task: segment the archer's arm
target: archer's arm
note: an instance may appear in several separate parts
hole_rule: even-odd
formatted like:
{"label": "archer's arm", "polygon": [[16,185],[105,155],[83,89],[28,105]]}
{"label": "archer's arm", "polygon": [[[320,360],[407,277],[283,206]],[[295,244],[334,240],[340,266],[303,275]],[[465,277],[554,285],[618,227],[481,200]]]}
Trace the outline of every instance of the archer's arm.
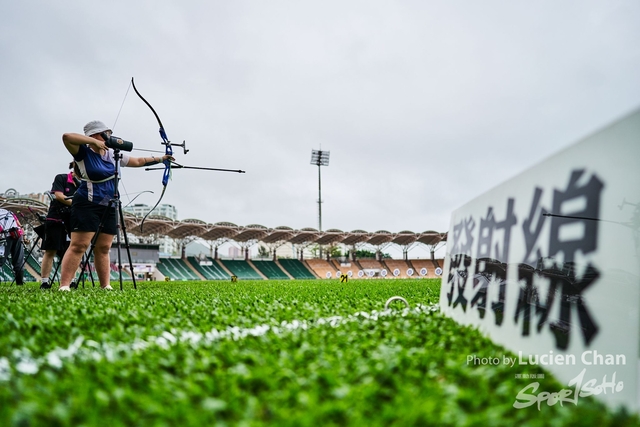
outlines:
{"label": "archer's arm", "polygon": [[66,197],[63,192],[59,191],[57,191],[53,193],[56,200],[64,205],[69,206],[71,206],[72,202],[72,199],[66,200]]}
{"label": "archer's arm", "polygon": [[128,162],[126,166],[129,167],[139,167],[155,165],[161,163],[165,160],[175,161],[175,160],[172,156],[168,155],[158,157],[158,156],[134,157],[130,157]]}
{"label": "archer's arm", "polygon": [[100,150],[106,150],[107,148],[104,142],[102,139],[98,139],[75,133],[65,133],[62,137],[63,142],[68,151],[73,155],[78,154],[79,146],[89,144],[96,152],[100,152]]}

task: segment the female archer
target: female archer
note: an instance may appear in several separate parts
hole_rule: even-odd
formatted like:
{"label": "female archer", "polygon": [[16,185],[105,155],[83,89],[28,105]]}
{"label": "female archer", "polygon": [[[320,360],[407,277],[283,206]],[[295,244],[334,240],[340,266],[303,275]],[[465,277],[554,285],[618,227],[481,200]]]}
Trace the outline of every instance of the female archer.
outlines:
{"label": "female archer", "polygon": [[[116,215],[118,215],[117,207],[113,202],[115,194],[116,162],[113,151],[107,144],[111,139],[111,130],[102,121],[91,121],[84,126],[84,135],[75,133],[65,133],[62,137],[65,147],[72,155],[79,169],[81,182],[80,186],[73,197],[70,220],[71,241],[62,261],[60,291],[68,291],[81,261],[95,234],[99,231],[93,250],[95,267],[101,288],[110,290],[110,250],[114,236],[118,233]],[[158,157],[132,157],[122,152],[119,157],[119,167],[140,167],[154,165],[167,160],[174,161],[173,157],[169,155]]]}

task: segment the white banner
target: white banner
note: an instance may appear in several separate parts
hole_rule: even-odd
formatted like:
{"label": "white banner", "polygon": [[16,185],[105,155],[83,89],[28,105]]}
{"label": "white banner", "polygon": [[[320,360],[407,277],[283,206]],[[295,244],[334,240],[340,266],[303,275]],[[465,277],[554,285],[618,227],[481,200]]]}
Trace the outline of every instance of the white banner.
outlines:
{"label": "white banner", "polygon": [[[470,202],[452,214],[448,237],[440,300],[441,311],[461,323],[476,326],[495,342],[506,347],[516,355],[512,368],[515,375],[528,373],[533,364],[551,371],[565,386],[565,403],[579,404],[579,398],[593,393],[613,408],[622,404],[633,410],[639,410],[638,378],[640,314],[640,110],[574,145]],[[523,391],[514,400],[514,407],[526,407],[535,398],[559,391],[535,389],[534,380],[523,381]]]}

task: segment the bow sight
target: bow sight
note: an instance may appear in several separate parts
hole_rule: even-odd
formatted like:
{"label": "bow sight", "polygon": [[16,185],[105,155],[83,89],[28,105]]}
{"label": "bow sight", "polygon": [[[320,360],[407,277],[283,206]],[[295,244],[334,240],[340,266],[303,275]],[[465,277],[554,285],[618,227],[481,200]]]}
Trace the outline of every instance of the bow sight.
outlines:
{"label": "bow sight", "polygon": [[165,143],[165,142],[162,143],[163,145],[173,147],[182,147],[185,155],[189,152],[189,149],[186,148],[186,141],[183,140],[183,143],[181,144],[172,143],[169,141]]}

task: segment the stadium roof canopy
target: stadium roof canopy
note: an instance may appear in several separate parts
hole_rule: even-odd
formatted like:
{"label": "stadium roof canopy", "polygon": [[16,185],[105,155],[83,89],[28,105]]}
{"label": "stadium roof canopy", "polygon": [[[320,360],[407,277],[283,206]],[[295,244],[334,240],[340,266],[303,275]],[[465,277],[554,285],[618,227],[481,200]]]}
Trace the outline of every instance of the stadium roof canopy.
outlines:
{"label": "stadium roof canopy", "polygon": [[23,215],[28,217],[34,214],[46,214],[48,210],[48,205],[42,202],[29,198],[10,197],[12,198],[0,198],[0,208],[2,208],[13,212],[17,214],[22,213]]}
{"label": "stadium roof canopy", "polygon": [[148,216],[142,225],[142,218],[140,218],[130,215],[125,218],[125,224],[129,233],[137,235],[166,235],[177,226],[178,222],[164,216],[158,215],[152,215]]}
{"label": "stadium roof canopy", "polygon": [[289,227],[284,226],[280,226],[273,229],[269,230],[269,234],[268,234],[260,240],[266,243],[274,243],[285,242],[295,234],[295,230]]}
{"label": "stadium roof canopy", "polygon": [[344,240],[345,234],[343,231],[336,229],[330,229],[325,232],[320,233],[316,236],[316,240],[313,242],[321,245],[328,245],[341,242]]}
{"label": "stadium roof canopy", "polygon": [[308,244],[313,243],[316,239],[321,233],[317,229],[311,228],[304,228],[300,230],[288,240],[290,243],[297,244]]}
{"label": "stadium roof canopy", "polygon": [[408,246],[416,242],[418,238],[418,234],[411,231],[404,230],[398,233],[395,236],[390,242],[397,244],[401,246]]}
{"label": "stadium roof canopy", "polygon": [[387,244],[393,240],[394,234],[388,231],[384,230],[375,231],[371,236],[366,242],[374,246],[379,246]]}
{"label": "stadium roof canopy", "polygon": [[195,219],[185,219],[185,220],[175,223],[174,227],[165,233],[170,237],[176,239],[183,239],[188,237],[195,236],[202,234],[202,227],[207,225],[207,223],[203,221]]}
{"label": "stadium roof canopy", "polygon": [[197,236],[205,240],[212,241],[222,239],[231,239],[239,233],[242,227],[239,227],[235,224],[227,222],[220,222],[215,224],[207,226],[206,231],[202,234]]}
{"label": "stadium roof canopy", "polygon": [[[431,230],[420,233],[418,236],[417,241],[426,245],[436,245],[442,241],[446,241],[447,233],[441,233]],[[445,235],[443,239],[443,234]]]}
{"label": "stadium roof canopy", "polygon": [[350,246],[365,242],[369,239],[371,235],[369,232],[362,230],[354,230],[354,231],[347,233],[345,237],[341,243]]}
{"label": "stadium roof canopy", "polygon": [[240,232],[234,236],[233,240],[240,242],[259,241],[263,238],[269,234],[269,229],[264,226],[256,224],[252,224],[241,228]]}

